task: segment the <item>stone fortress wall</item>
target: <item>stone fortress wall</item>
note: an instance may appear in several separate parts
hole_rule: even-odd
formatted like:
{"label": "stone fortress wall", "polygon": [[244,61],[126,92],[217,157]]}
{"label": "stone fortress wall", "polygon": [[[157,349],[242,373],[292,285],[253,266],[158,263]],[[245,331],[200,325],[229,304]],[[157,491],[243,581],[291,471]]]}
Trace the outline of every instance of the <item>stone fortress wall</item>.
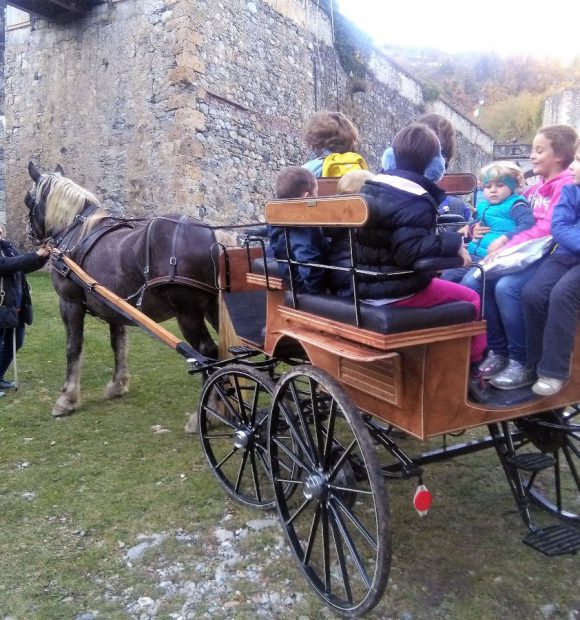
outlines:
{"label": "stone fortress wall", "polygon": [[373,169],[377,167],[380,155],[399,129],[425,111],[434,110],[448,116],[459,132],[459,153],[451,169],[472,172],[491,159],[493,140],[441,100],[426,101],[421,85],[376,50],[367,47],[364,63],[360,63],[355,29],[337,31],[338,16],[321,0],[136,0],[120,0],[98,6],[83,20],[59,25],[42,21],[6,32],[6,214],[15,239],[23,240],[26,215],[22,200],[29,183],[27,164],[31,159],[42,169],[51,169],[59,162],[69,176],[98,195],[104,207],[120,215],[141,216],[178,211],[214,224],[252,222],[261,218],[264,201],[271,197],[275,174],[285,165],[303,163],[308,157],[301,136],[305,120],[317,109],[341,109],[355,121],[362,135],[362,152]]}
{"label": "stone fortress wall", "polygon": [[547,99],[544,106],[543,125],[552,124],[569,124],[573,126],[580,132],[580,89],[571,89],[557,94]]}

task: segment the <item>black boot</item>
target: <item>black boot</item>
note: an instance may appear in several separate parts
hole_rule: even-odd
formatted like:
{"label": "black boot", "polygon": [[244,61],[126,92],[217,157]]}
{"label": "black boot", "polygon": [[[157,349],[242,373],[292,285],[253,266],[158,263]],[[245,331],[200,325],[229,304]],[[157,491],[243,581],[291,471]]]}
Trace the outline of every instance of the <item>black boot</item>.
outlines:
{"label": "black boot", "polygon": [[490,397],[486,382],[483,377],[483,373],[479,369],[477,364],[472,364],[470,370],[470,375],[468,385],[468,396],[471,401],[478,403],[485,403],[489,401]]}

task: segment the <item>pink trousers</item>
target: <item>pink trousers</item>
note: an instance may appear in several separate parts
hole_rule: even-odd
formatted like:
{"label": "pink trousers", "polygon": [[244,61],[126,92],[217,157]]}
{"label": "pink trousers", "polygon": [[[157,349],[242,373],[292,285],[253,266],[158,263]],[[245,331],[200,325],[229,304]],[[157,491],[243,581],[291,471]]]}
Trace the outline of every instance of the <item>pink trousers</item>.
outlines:
{"label": "pink trousers", "polygon": [[[427,308],[441,304],[454,301],[465,301],[470,303],[474,306],[476,318],[480,318],[480,309],[481,303],[479,294],[471,289],[456,283],[435,278],[430,283],[425,289],[409,298],[394,303],[393,305],[398,307],[417,308]],[[487,345],[487,338],[485,333],[472,337],[471,348],[471,361],[476,362],[481,361]]]}

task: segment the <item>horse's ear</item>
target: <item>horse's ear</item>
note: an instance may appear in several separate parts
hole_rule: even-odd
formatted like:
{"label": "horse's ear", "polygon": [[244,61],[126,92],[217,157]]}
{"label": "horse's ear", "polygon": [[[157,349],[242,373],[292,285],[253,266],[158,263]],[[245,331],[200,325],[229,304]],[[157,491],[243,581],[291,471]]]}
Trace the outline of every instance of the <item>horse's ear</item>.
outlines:
{"label": "horse's ear", "polygon": [[57,173],[61,175],[61,176],[65,176],[64,170],[60,164],[57,164],[55,168],[55,173]]}
{"label": "horse's ear", "polygon": [[32,179],[35,183],[40,179],[41,175],[41,174],[35,166],[33,162],[31,160],[28,165],[28,168],[29,174]]}

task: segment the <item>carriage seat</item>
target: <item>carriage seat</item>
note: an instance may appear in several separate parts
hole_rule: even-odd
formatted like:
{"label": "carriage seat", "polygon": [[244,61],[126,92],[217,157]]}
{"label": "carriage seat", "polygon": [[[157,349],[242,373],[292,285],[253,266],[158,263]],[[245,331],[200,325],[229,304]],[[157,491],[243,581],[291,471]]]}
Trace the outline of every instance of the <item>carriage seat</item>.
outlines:
{"label": "carriage seat", "polygon": [[266,259],[266,262],[263,257],[252,259],[251,264],[251,272],[257,274],[261,275],[265,275],[265,262],[267,263],[268,276],[279,278],[282,277],[279,268],[279,263],[275,259],[271,258]]}
{"label": "carriage seat", "polygon": [[[397,333],[470,322],[475,320],[475,311],[473,305],[467,302],[458,301],[442,304],[429,308],[403,308],[390,305],[376,306],[360,303],[361,328],[384,334]],[[333,320],[352,325],[356,325],[355,311],[352,299],[326,294],[315,295],[311,294],[298,294],[297,299],[297,309]],[[284,304],[293,308],[292,296],[289,291],[285,293]]]}

